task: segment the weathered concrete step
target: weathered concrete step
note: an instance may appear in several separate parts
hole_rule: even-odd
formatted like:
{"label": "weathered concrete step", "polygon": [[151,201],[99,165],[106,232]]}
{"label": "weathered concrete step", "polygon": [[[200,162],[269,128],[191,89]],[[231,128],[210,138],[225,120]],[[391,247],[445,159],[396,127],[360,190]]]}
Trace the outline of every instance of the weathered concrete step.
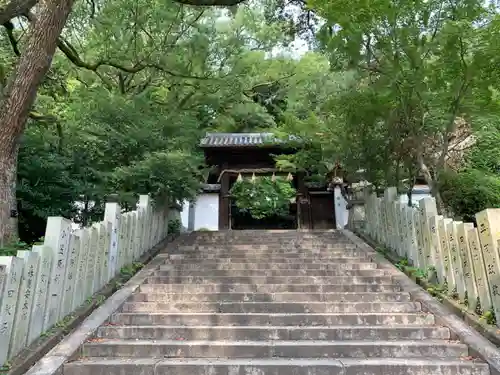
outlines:
{"label": "weathered concrete step", "polygon": [[319,358],[327,357],[340,358],[364,358],[368,357],[409,358],[421,357],[434,358],[457,358],[468,355],[468,349],[466,345],[450,341],[436,340],[414,341],[367,341],[363,340],[341,341],[306,340],[284,341],[217,341],[213,340],[191,341],[167,340],[118,340],[104,339],[104,341],[84,343],[82,350],[83,356],[98,357],[145,357],[168,358],[218,358],[222,357],[239,358]]}
{"label": "weathered concrete step", "polygon": [[221,302],[217,303],[205,302],[186,302],[182,303],[158,302],[126,302],[122,307],[122,312],[208,312],[231,313],[351,313],[356,312],[360,313],[365,312],[380,313],[401,312],[409,313],[421,311],[421,305],[417,302],[341,302],[337,303],[331,302],[301,302],[297,303],[293,302]]}
{"label": "weathered concrete step", "polygon": [[218,284],[264,284],[350,284],[389,284],[393,281],[391,276],[336,276],[211,276],[202,276],[198,277],[194,276],[152,276],[147,278],[147,284],[181,284],[185,283],[192,284],[209,284],[213,283]]}
{"label": "weathered concrete step", "polygon": [[[191,260],[217,260],[220,262],[227,261],[231,262],[246,261],[263,262],[263,261],[280,263],[287,262],[298,262],[296,261],[310,262],[327,261],[331,263],[339,262],[344,259],[344,262],[370,262],[373,257],[369,255],[363,256],[353,256],[333,254],[327,254],[329,253],[315,255],[303,254],[285,254],[281,255],[277,254],[276,255],[260,254],[238,254],[224,255],[205,253],[198,253],[194,254],[175,254],[181,256],[182,255],[184,259]],[[170,258],[175,259],[174,254]]]}
{"label": "weathered concrete step", "polygon": [[285,293],[289,292],[304,293],[325,293],[336,292],[340,293],[351,292],[356,293],[397,292],[401,291],[401,286],[394,284],[368,284],[364,283],[356,284],[245,284],[240,283],[222,284],[162,284],[149,283],[141,285],[139,291],[146,293],[225,293],[229,292],[240,293]]}
{"label": "weathered concrete step", "polygon": [[354,313],[318,314],[310,313],[288,314],[280,313],[274,314],[262,313],[246,314],[194,313],[117,313],[111,316],[111,323],[123,325],[158,325],[211,326],[241,325],[262,326],[330,326],[338,325],[377,326],[392,326],[399,325],[410,326],[435,325],[435,318],[432,314],[422,313],[367,313],[358,312]]}
{"label": "weathered concrete step", "polygon": [[191,293],[135,293],[129,298],[128,302],[239,302],[243,301],[250,302],[306,302],[308,301],[317,302],[321,301],[328,302],[405,302],[410,301],[410,294],[398,292],[394,293],[319,293],[295,293],[290,293]]}
{"label": "weathered concrete step", "polygon": [[353,252],[351,251],[366,252],[353,244],[340,244],[336,245],[328,244],[322,244],[316,245],[312,244],[308,245],[304,244],[294,244],[296,245],[280,244],[271,245],[265,244],[257,244],[253,245],[245,244],[219,244],[201,245],[198,244],[194,245],[181,245],[177,246],[177,249],[184,252],[223,252],[246,253],[250,252],[265,253],[271,253],[276,252],[280,253],[307,252]]}
{"label": "weathered concrete step", "polygon": [[166,263],[165,265],[160,266],[160,270],[170,270],[174,265],[176,270],[203,270],[207,271],[212,270],[268,270],[272,269],[277,270],[331,270],[362,270],[377,269],[378,265],[372,262],[360,263],[327,263],[323,262],[317,263],[303,263],[301,262],[293,263],[232,263],[207,262],[203,263],[195,263],[171,264]]}
{"label": "weathered concrete step", "polygon": [[285,257],[302,258],[313,257],[317,258],[330,257],[334,257],[338,258],[345,257],[365,257],[369,255],[365,250],[347,250],[343,251],[339,250],[317,251],[308,250],[294,251],[289,250],[279,251],[256,251],[252,250],[246,251],[180,251],[175,251],[174,254],[181,254],[187,257],[203,257],[209,259],[215,257],[223,257],[240,258],[247,259],[245,258],[272,257]]}
{"label": "weathered concrete step", "polygon": [[247,258],[235,257],[237,258],[229,257],[213,257],[209,259],[205,259],[200,257],[190,256],[186,256],[182,254],[170,254],[169,263],[176,264],[212,264],[235,263],[240,263],[244,264],[253,263],[287,263],[300,264],[323,263],[328,264],[335,263],[339,264],[366,263],[372,262],[372,256],[360,257],[342,257],[310,258],[312,257],[304,258],[282,257],[257,257]]}
{"label": "weathered concrete step", "polygon": [[101,338],[112,339],[169,340],[227,340],[231,341],[258,340],[329,340],[333,341],[348,340],[450,340],[450,332],[448,328],[423,326],[424,327],[380,326],[327,326],[305,327],[291,327],[247,326],[243,327],[225,326],[210,327],[204,326],[114,326],[110,325],[99,328],[97,336]]}
{"label": "weathered concrete step", "polygon": [[266,276],[270,277],[299,276],[322,276],[320,277],[331,276],[368,277],[376,277],[387,276],[390,274],[386,271],[381,269],[363,270],[285,270],[269,270],[264,269],[258,270],[179,270],[175,268],[175,266],[170,267],[170,271],[167,266],[162,266],[159,271],[154,271],[154,276],[199,277],[207,278],[220,277],[250,277],[257,276],[262,277]]}
{"label": "weathered concrete step", "polygon": [[64,375],[241,375],[254,374],[277,375],[397,375],[491,375],[487,364],[456,359],[442,359],[434,358],[430,360],[417,358],[407,359],[399,358],[331,359],[254,359],[250,360],[242,359],[167,359],[137,358],[133,360],[121,358],[86,358],[81,361],[67,363],[64,367]]}

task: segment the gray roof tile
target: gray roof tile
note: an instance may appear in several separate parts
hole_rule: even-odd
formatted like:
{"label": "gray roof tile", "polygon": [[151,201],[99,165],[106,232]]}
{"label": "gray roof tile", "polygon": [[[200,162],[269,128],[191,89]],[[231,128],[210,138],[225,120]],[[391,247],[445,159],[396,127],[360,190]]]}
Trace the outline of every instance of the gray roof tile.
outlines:
{"label": "gray roof tile", "polygon": [[272,133],[206,133],[205,137],[200,142],[200,147],[224,147],[259,146],[268,143],[275,144],[282,143],[279,139],[275,138]]}

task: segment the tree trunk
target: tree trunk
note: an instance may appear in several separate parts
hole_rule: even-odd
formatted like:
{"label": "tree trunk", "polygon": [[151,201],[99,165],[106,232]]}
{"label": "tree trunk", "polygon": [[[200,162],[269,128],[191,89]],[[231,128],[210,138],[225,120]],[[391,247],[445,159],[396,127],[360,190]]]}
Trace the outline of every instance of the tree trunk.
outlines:
{"label": "tree trunk", "polygon": [[39,4],[40,8],[30,27],[28,40],[17,66],[8,83],[3,101],[0,106],[0,244],[17,236],[17,207],[15,195],[17,172],[17,157],[19,145],[19,140],[24,131],[29,111],[35,100],[38,87],[49,69],[57,46],[57,42],[71,10],[73,0],[42,0]]}

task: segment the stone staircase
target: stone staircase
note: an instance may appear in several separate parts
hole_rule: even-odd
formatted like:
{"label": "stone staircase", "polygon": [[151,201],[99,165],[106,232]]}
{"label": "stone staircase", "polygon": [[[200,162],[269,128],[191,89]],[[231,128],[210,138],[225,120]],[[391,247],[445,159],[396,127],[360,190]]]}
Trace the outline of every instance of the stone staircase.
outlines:
{"label": "stone staircase", "polygon": [[65,365],[63,375],[338,375],[489,375],[488,366],[469,357],[468,347],[453,339],[449,329],[436,324],[434,316],[422,311],[420,304],[415,302],[373,262],[369,254],[358,248],[339,232],[253,231],[229,232],[202,232],[190,235],[179,241],[174,253],[97,333],[96,337],[84,344],[79,358]]}

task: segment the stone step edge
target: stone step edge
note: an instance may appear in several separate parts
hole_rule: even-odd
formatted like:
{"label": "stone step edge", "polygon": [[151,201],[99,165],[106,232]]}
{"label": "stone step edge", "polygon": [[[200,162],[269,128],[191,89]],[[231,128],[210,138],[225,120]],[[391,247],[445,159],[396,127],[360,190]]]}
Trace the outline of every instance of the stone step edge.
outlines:
{"label": "stone step edge", "polygon": [[248,340],[237,341],[229,340],[188,340],[184,341],[180,340],[150,339],[152,340],[122,339],[103,339],[96,342],[92,341],[85,342],[85,345],[95,346],[106,345],[124,345],[128,346],[133,345],[168,346],[198,346],[209,345],[213,347],[218,346],[222,347],[229,346],[253,346],[257,347],[268,346],[274,347],[279,346],[336,346],[340,347],[345,346],[358,347],[378,345],[379,346],[396,346],[417,347],[439,345],[443,345],[456,348],[466,349],[468,346],[460,342],[448,340],[341,340],[337,341],[331,340],[264,340],[260,341]]}

